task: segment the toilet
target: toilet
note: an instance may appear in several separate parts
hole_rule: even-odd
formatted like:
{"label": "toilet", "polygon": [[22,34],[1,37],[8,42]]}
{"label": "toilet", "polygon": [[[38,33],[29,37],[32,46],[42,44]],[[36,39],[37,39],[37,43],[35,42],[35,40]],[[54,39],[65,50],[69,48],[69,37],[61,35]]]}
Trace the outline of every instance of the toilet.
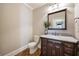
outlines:
{"label": "toilet", "polygon": [[39,36],[38,35],[34,35],[34,41],[29,43],[28,42],[28,47],[30,50],[30,54],[33,54],[38,48],[39,40]]}

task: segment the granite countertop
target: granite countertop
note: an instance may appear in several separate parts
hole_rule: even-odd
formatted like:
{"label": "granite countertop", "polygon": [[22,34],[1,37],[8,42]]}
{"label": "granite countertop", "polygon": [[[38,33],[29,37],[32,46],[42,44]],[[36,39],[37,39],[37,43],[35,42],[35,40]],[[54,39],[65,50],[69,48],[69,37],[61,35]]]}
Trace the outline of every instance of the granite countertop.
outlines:
{"label": "granite countertop", "polygon": [[41,35],[40,37],[52,39],[56,40],[60,40],[70,42],[77,43],[78,41],[76,38],[68,36],[61,36],[49,35]]}

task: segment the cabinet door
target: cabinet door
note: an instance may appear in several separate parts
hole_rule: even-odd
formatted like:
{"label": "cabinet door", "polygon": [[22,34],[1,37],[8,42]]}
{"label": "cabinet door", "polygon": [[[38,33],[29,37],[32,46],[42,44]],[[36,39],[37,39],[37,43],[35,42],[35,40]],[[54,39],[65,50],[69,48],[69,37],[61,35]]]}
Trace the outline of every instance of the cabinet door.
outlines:
{"label": "cabinet door", "polygon": [[61,44],[55,44],[55,50],[56,56],[62,56],[63,54],[63,49]]}
{"label": "cabinet door", "polygon": [[48,41],[47,50],[47,55],[50,56],[55,56],[56,55],[55,52],[55,45],[53,43],[49,42]]}
{"label": "cabinet door", "polygon": [[62,56],[63,54],[63,47],[60,41],[48,40],[48,44],[47,49],[48,47],[47,51],[48,50],[47,54],[49,55],[56,56]]}
{"label": "cabinet door", "polygon": [[63,49],[61,44],[62,43],[58,41],[48,40],[47,51],[47,55],[52,56],[62,56],[63,55],[63,51],[62,53]]}
{"label": "cabinet door", "polygon": [[56,52],[55,45],[54,43],[52,46],[51,54],[52,56],[56,56]]}
{"label": "cabinet door", "polygon": [[41,39],[41,54],[42,56],[46,56],[47,54],[47,46],[46,48],[47,44],[47,39]]}

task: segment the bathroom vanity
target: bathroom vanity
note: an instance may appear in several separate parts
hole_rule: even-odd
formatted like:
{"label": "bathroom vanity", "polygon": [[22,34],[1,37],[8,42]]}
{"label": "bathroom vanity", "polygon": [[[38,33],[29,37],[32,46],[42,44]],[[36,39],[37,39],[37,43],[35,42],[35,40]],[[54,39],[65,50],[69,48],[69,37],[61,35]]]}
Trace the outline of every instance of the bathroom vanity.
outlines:
{"label": "bathroom vanity", "polygon": [[41,55],[44,56],[76,56],[77,54],[77,44],[78,40],[74,39],[76,38],[65,36],[61,36],[47,35],[41,35],[40,39],[41,37]]}
{"label": "bathroom vanity", "polygon": [[[67,9],[61,9],[63,10],[59,10],[54,12],[52,10],[52,12],[48,14],[48,20],[47,21],[50,26],[48,26],[48,28],[47,32],[48,31],[46,34],[48,35],[41,35],[40,39],[41,37],[41,55],[44,56],[74,56],[78,55],[79,44],[77,39],[75,39],[75,38],[68,35],[68,34],[70,33],[65,33],[64,34],[64,30],[68,30],[67,27],[68,29],[67,24]],[[52,32],[50,32],[51,35],[49,35],[49,33],[48,29],[49,30],[52,30]],[[63,33],[65,36],[64,36],[60,33]],[[52,33],[56,34],[54,35],[52,35]],[[62,31],[63,32],[60,31],[61,29]],[[65,35],[66,34],[67,34],[67,36]],[[56,33],[57,32],[59,33]],[[57,35],[58,34],[60,35]]]}

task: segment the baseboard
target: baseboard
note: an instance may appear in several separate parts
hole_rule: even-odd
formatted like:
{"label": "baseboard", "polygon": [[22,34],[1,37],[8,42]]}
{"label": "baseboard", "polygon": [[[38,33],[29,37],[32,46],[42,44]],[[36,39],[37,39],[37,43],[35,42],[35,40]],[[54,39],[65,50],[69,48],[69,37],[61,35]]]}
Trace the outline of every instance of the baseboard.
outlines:
{"label": "baseboard", "polygon": [[4,55],[5,56],[14,56],[20,52],[26,49],[27,48],[29,47],[26,45],[22,47],[9,53]]}

